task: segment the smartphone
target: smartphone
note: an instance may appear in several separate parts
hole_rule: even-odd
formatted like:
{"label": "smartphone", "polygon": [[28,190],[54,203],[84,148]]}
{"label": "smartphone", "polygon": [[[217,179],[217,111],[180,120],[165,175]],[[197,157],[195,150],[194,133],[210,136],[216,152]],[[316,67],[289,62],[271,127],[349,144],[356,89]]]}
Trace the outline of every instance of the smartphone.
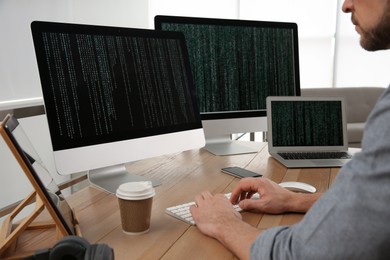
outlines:
{"label": "smartphone", "polygon": [[225,167],[227,168],[222,168],[221,171],[228,174],[239,178],[252,177],[262,177],[262,175],[245,169],[240,167]]}

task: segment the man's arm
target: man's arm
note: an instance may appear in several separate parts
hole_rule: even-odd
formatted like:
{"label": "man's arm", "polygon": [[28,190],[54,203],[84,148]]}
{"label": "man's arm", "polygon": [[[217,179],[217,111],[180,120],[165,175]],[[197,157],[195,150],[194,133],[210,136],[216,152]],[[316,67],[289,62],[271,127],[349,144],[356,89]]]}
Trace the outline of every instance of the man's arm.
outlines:
{"label": "man's arm", "polygon": [[[203,192],[194,198],[197,206],[192,206],[190,210],[197,226],[202,233],[216,239],[241,259],[249,259],[251,246],[256,239],[260,235],[260,230],[242,221],[241,216],[231,205],[238,201],[241,208],[247,210],[276,214],[287,212],[306,212],[315,202],[321,195],[321,193],[311,194],[296,193],[281,187],[277,184],[265,178],[243,178],[238,184],[232,193],[231,202],[223,194],[218,194],[214,196],[209,192]],[[249,198],[255,193],[260,193],[260,199],[254,200]]]}
{"label": "man's arm", "polygon": [[250,259],[250,250],[251,246],[259,235],[260,235],[261,231],[250,225],[245,222],[236,220],[230,222],[222,228],[219,236],[215,238],[232,252],[240,259]]}

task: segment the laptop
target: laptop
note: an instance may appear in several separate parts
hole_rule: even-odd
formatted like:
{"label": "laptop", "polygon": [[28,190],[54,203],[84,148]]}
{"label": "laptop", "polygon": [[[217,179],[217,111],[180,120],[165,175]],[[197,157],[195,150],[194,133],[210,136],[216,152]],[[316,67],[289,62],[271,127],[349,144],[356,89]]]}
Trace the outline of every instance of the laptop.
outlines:
{"label": "laptop", "polygon": [[312,97],[284,96],[275,97],[269,96],[266,101],[267,105],[268,150],[271,156],[289,168],[322,167],[341,167],[352,158],[352,154],[348,153],[348,146],[346,124],[345,100],[341,97]]}

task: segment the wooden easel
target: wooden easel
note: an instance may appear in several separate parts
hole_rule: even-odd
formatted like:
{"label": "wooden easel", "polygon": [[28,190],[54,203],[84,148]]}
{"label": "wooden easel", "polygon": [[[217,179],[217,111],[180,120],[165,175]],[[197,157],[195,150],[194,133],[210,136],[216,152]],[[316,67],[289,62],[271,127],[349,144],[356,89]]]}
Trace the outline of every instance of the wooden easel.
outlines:
{"label": "wooden easel", "polygon": [[[2,258],[4,252],[16,247],[18,237],[25,231],[29,229],[50,229],[55,228],[55,239],[57,240],[65,236],[71,235],[58,215],[47,197],[36,179],[30,169],[16,145],[5,130],[5,126],[10,116],[8,115],[0,125],[0,134],[9,147],[11,151],[26,175],[35,190],[15,208],[3,222],[3,224],[0,230],[0,258]],[[15,224],[13,222],[16,216],[27,206],[35,202],[35,209],[19,223]],[[47,210],[53,221],[34,221],[44,210]],[[68,228],[73,229],[75,234],[81,236],[81,234],[77,219],[72,209],[71,213],[74,221],[73,226]],[[18,257],[24,257],[34,252],[28,252],[23,255],[18,255]]]}
{"label": "wooden easel", "polygon": [[[68,233],[63,231],[59,226],[60,226],[56,221],[52,222],[44,222],[32,223],[41,213],[45,209],[45,205],[35,191],[34,191],[15,208],[12,212],[3,222],[0,232],[0,256],[8,249],[16,246],[17,239],[23,232],[29,229],[45,229],[56,228],[56,240],[68,235]],[[26,217],[18,224],[14,224],[13,222],[16,216],[27,206],[34,202],[35,200],[35,209]]]}

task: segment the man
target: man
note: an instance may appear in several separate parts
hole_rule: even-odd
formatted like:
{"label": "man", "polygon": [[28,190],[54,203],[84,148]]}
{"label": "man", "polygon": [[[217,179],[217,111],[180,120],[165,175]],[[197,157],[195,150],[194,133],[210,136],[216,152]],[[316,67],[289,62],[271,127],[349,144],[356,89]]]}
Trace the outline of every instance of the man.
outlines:
{"label": "man", "polygon": [[[242,179],[232,193],[231,202],[221,194],[213,196],[208,192],[204,192],[194,198],[197,205],[190,208],[198,229],[208,236],[215,238],[241,259],[316,259],[390,259],[390,188],[390,89],[388,88],[379,100],[368,119],[362,143],[362,152],[356,154],[352,160],[341,169],[335,182],[325,194],[301,194],[287,191],[268,179]],[[363,48],[372,51],[390,48],[390,0],[345,0],[342,8],[344,12],[352,14],[352,22],[360,36],[360,43]],[[275,227],[262,232],[241,220],[241,215],[234,210],[230,204],[241,200],[239,205],[244,209],[276,214],[289,211],[298,212],[307,212],[301,222],[291,226]],[[256,192],[262,197],[258,200],[246,199]]]}

